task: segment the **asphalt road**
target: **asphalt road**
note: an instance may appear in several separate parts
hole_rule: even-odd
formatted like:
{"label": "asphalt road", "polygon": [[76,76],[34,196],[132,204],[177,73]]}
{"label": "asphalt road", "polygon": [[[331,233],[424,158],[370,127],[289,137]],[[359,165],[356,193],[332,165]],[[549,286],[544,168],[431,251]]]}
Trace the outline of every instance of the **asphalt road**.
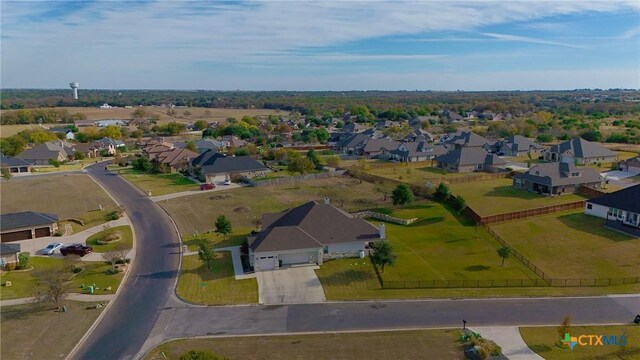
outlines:
{"label": "asphalt road", "polygon": [[119,295],[88,339],[74,354],[73,359],[130,359],[135,357],[149,336],[160,312],[173,292],[178,273],[180,257],[178,236],[168,215],[136,188],[122,178],[104,169],[104,163],[86,168],[90,175],[106,189],[126,210],[135,228],[136,244],[136,258],[132,265],[129,276],[122,286]]}

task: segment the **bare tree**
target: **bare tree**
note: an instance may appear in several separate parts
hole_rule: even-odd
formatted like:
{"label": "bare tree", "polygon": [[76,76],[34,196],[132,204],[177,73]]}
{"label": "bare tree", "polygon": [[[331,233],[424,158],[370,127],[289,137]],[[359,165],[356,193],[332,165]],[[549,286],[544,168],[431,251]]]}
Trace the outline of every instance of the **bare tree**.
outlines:
{"label": "bare tree", "polygon": [[103,254],[103,257],[111,263],[113,269],[117,268],[116,267],[116,263],[120,260],[124,261],[130,249],[126,248],[125,248],[124,244],[118,244],[114,250],[110,252]]}
{"label": "bare tree", "polygon": [[60,309],[72,286],[73,281],[73,276],[71,272],[61,268],[39,272],[37,276],[40,286],[35,297],[37,302],[46,303],[54,303],[57,309]]}
{"label": "bare tree", "polygon": [[262,217],[256,216],[252,216],[254,217],[250,217],[250,221],[252,225],[256,228],[256,231],[260,231],[262,226]]}

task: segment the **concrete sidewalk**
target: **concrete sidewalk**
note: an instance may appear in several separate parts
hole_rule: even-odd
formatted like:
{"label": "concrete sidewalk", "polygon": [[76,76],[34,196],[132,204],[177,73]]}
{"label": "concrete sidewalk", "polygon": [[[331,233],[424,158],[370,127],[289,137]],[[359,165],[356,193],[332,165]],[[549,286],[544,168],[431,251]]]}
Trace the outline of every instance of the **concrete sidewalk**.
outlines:
{"label": "concrete sidewalk", "polygon": [[196,190],[186,191],[174,193],[164,195],[152,196],[148,198],[154,202],[158,202],[171,199],[187,196],[209,193],[227,190],[241,187],[243,186],[235,183],[228,185],[217,185],[214,189],[202,191],[203,190]]}
{"label": "concrete sidewalk", "polygon": [[542,360],[542,358],[528,347],[520,335],[519,328],[514,326],[498,326],[494,327],[474,327],[472,330],[480,334],[484,338],[492,340],[498,344],[502,348],[503,354],[511,360]]}
{"label": "concrete sidewalk", "polygon": [[[66,300],[86,302],[95,302],[110,301],[115,298],[115,294],[93,295],[78,293],[70,293]],[[29,297],[27,298],[20,298],[16,299],[4,300],[0,301],[0,307],[33,303],[35,299],[34,297]]]}
{"label": "concrete sidewalk", "polygon": [[217,248],[213,250],[218,251],[229,251],[232,257],[235,276],[235,280],[247,279],[256,277],[255,273],[249,274],[244,274],[243,268],[240,255],[240,246],[236,246],[232,247]]}

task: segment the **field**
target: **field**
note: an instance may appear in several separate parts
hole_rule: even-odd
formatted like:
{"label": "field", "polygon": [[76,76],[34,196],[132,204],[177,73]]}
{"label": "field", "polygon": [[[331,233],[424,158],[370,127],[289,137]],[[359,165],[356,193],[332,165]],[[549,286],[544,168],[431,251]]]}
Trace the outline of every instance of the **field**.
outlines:
{"label": "field", "polygon": [[[278,212],[311,200],[322,201],[325,196],[329,195],[333,199],[332,203],[348,211],[359,209],[381,207],[385,205],[381,196],[374,191],[374,185],[366,182],[361,183],[357,180],[349,177],[341,177],[315,180],[289,185],[281,185],[262,187],[245,187],[218,193],[206,193],[162,201],[158,204],[165,208],[175,221],[182,235],[205,232],[211,230],[216,217],[223,214],[230,220],[234,228],[253,228],[249,218],[261,215],[266,212]],[[345,200],[342,207],[341,200]]]}
{"label": "field", "polygon": [[[13,271],[0,273],[0,282],[2,286],[0,293],[0,299],[4,300],[18,298],[30,297],[34,295],[38,287],[38,273],[42,271],[50,271],[54,269],[60,269],[63,265],[63,260],[55,258],[41,257],[32,257],[31,262],[34,269],[30,271],[23,272]],[[123,273],[111,275],[104,273],[112,266],[105,262],[77,262],[76,264],[85,268],[85,270],[76,275],[74,279],[74,284],[71,290],[73,292],[84,292],[80,287],[81,284],[91,284],[95,283],[100,289],[96,290],[96,294],[114,294],[119,284],[123,277]],[[5,285],[6,281],[12,281],[12,287],[6,287]],[[109,292],[105,288],[112,286]]]}
{"label": "field", "polygon": [[232,260],[229,252],[225,251],[223,252],[216,252],[216,258],[213,264],[213,272],[206,267],[197,255],[184,256],[182,260],[182,266],[176,291],[177,295],[183,300],[194,303],[213,305],[252,303],[254,304],[258,302],[258,288],[256,279],[235,280]]}
{"label": "field", "polygon": [[266,336],[217,338],[205,338],[173,341],[160,345],[145,356],[144,360],[176,359],[182,354],[190,350],[210,351],[222,356],[237,360],[282,360],[297,359],[332,360],[336,359],[353,360],[382,359],[424,359],[427,353],[434,359],[464,359],[462,345],[457,341],[460,335],[459,330],[414,330],[390,332],[344,333],[309,335]]}
{"label": "field", "polygon": [[199,189],[198,185],[191,180],[177,173],[171,174],[153,174],[143,173],[129,168],[127,169],[121,169],[117,171],[121,176],[146,193],[151,192],[152,196],[163,195],[184,191],[197,190]]}
{"label": "field", "polygon": [[[0,137],[9,137],[18,133],[25,130],[37,129],[41,129],[44,130],[43,128],[38,125],[30,124],[28,125],[4,125],[0,126]],[[7,110],[2,110],[5,111]]]}
{"label": "field", "polygon": [[104,309],[87,309],[87,307],[95,304],[67,301],[68,312],[60,312],[53,310],[51,306],[30,304],[11,306],[3,306],[0,310],[0,328],[2,335],[0,343],[0,357],[7,360],[12,359],[50,359],[57,358],[62,359],[67,356]]}
{"label": "field", "polygon": [[79,217],[89,211],[97,210],[101,204],[104,208],[116,206],[113,201],[88,175],[76,174],[67,174],[59,176],[36,177],[27,179],[13,179],[2,184],[0,188],[0,195],[2,199],[2,213],[8,213],[24,211],[37,211],[57,214],[60,219]]}
{"label": "field", "polygon": [[91,236],[86,240],[87,245],[93,246],[94,252],[106,253],[120,248],[125,249],[131,249],[133,246],[133,238],[131,228],[128,226],[121,226],[117,227],[114,227],[109,230],[115,233],[119,233],[121,237],[119,241],[111,244],[99,244],[98,240],[104,237],[104,230]]}
{"label": "field", "polygon": [[640,272],[640,239],[621,234],[607,229],[603,227],[604,219],[584,215],[581,211],[570,211],[492,225],[493,229],[516,249],[550,276],[554,278],[569,278],[582,279],[638,276]]}
{"label": "field", "polygon": [[541,356],[548,360],[608,359],[640,359],[640,327],[636,325],[625,325],[621,326],[572,326],[570,329],[571,336],[590,335],[618,336],[625,335],[627,339],[628,344],[624,349],[620,346],[584,346],[576,345],[573,350],[566,348],[561,348],[557,345],[559,337],[555,327],[526,327],[520,328],[520,332],[525,342],[530,348]]}
{"label": "field", "polygon": [[459,173],[445,172],[444,170],[437,168],[431,166],[431,160],[424,162],[398,163],[395,164],[387,162],[377,163],[366,163],[365,172],[375,175],[395,180],[399,180],[404,182],[423,185],[427,183],[431,179],[450,178],[454,178],[478,175],[478,173]]}
{"label": "field", "polygon": [[504,213],[572,202],[586,199],[582,196],[574,194],[567,194],[553,197],[545,196],[512,187],[512,179],[504,178],[506,179],[498,179],[457,184],[453,184],[449,186],[453,194],[462,196],[466,201],[467,205],[482,216]]}

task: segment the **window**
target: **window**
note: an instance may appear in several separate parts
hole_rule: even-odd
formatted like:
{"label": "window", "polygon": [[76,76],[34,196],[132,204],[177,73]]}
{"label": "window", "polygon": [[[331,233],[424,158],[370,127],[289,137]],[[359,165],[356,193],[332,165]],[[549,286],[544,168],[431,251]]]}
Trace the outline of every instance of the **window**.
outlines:
{"label": "window", "polygon": [[328,245],[325,245],[323,249],[323,253],[326,254],[328,254],[329,250],[329,249]]}
{"label": "window", "polygon": [[588,203],[587,205],[587,209],[592,209],[592,204]]}

